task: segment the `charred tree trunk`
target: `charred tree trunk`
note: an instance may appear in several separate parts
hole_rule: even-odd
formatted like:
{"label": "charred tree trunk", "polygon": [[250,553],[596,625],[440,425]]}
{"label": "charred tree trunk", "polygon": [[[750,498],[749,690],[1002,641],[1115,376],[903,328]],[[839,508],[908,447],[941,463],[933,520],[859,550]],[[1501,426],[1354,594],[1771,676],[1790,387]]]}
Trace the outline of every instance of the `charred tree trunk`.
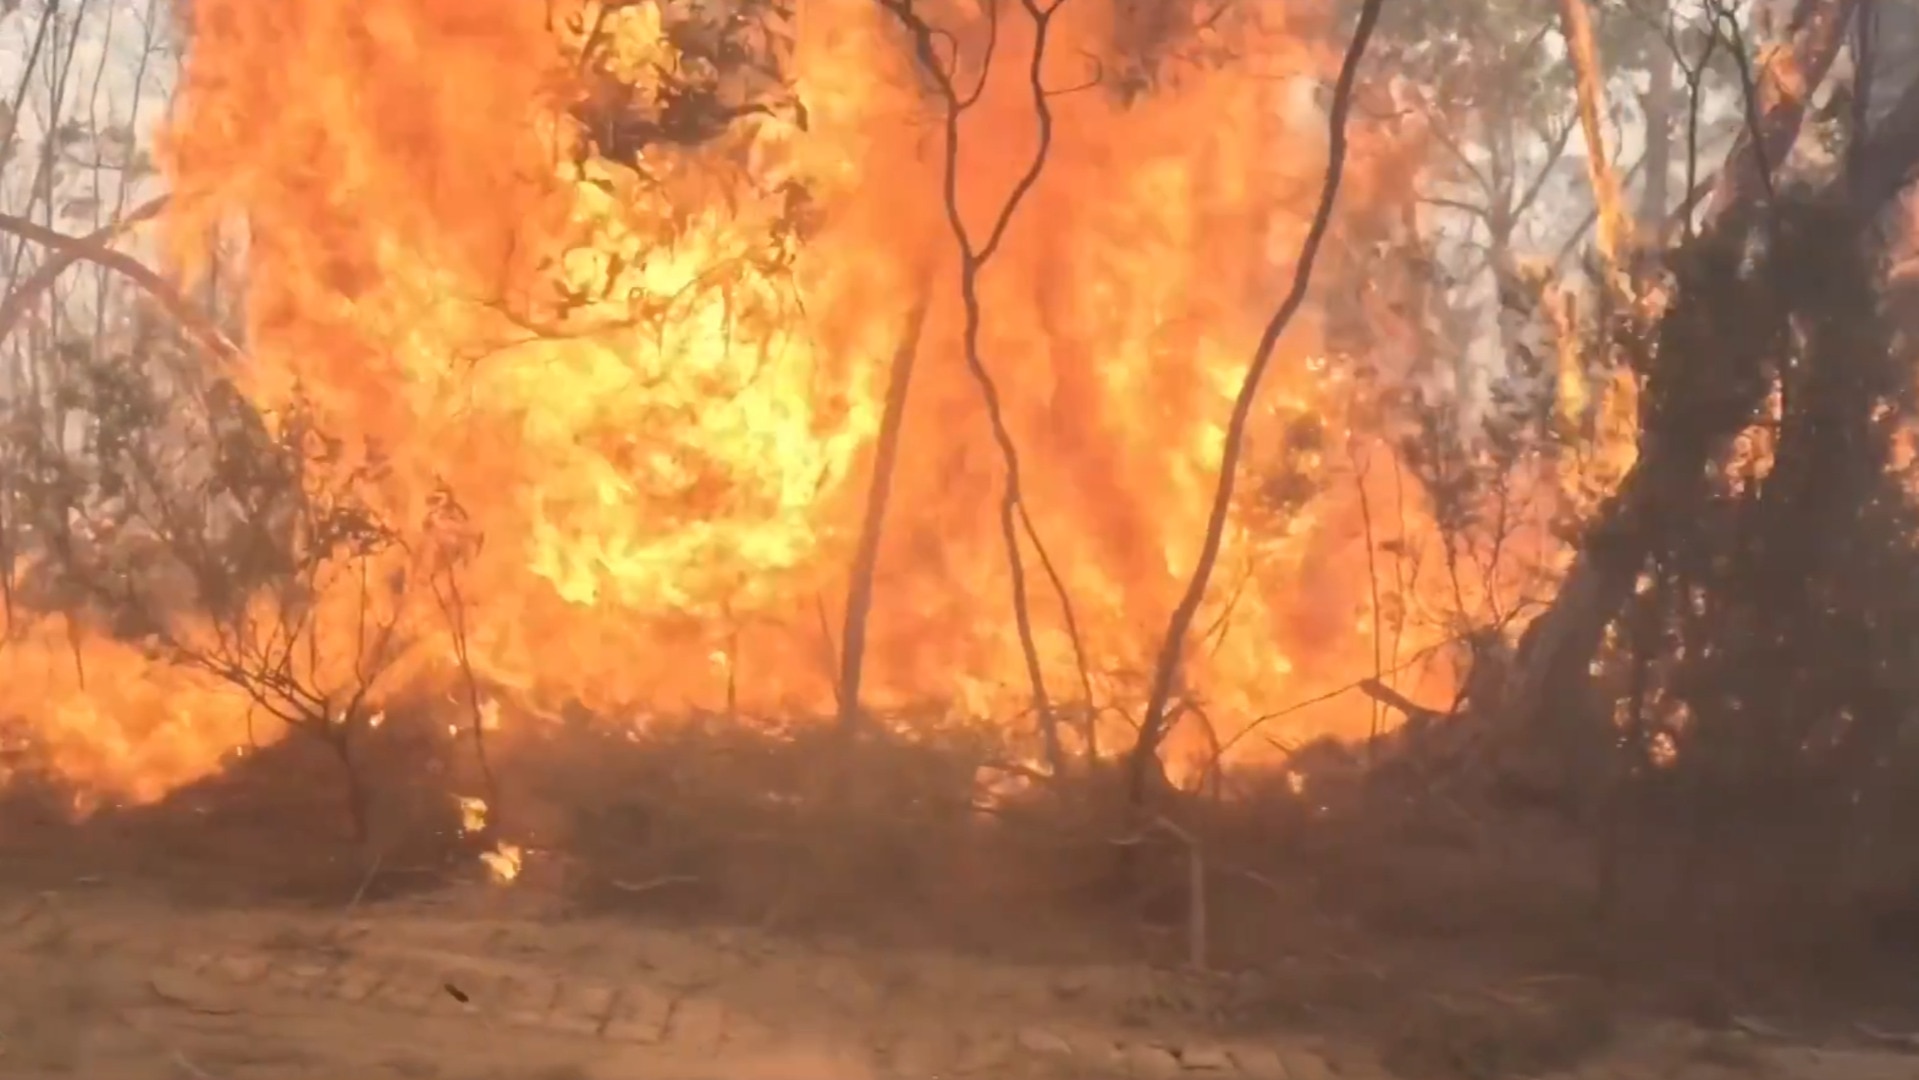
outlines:
{"label": "charred tree trunk", "polygon": [[[1608,627],[1629,598],[1663,520],[1688,513],[1702,493],[1704,471],[1762,404],[1768,383],[1759,369],[1764,354],[1727,348],[1721,333],[1749,317],[1750,312],[1710,310],[1711,305],[1679,304],[1664,314],[1656,331],[1658,377],[1667,385],[1648,389],[1668,405],[1642,416],[1639,458],[1586,537],[1554,603],[1527,629],[1510,704],[1521,722],[1549,721],[1553,701],[1584,699],[1591,665]],[[1713,190],[1706,233],[1696,242],[1709,260],[1739,249],[1772,189],[1774,171],[1795,142],[1813,90],[1822,82],[1845,40],[1858,0],[1799,0],[1789,26],[1792,48],[1761,71],[1758,116],[1731,151]],[[1901,190],[1919,157],[1919,97],[1909,92],[1855,156],[1834,197],[1849,198],[1862,213],[1881,207]]]}
{"label": "charred tree trunk", "polygon": [[335,757],[342,771],[349,823],[354,841],[364,849],[372,844],[371,797],[355,753],[352,726],[347,722],[335,723],[325,717],[311,722]]}
{"label": "charred tree trunk", "polygon": [[837,721],[841,732],[850,733],[862,723],[861,697],[867,637],[881,542],[915,363],[930,301],[930,274],[922,271],[915,304],[910,310],[893,360],[878,436],[872,475],[851,571],[836,675]]}

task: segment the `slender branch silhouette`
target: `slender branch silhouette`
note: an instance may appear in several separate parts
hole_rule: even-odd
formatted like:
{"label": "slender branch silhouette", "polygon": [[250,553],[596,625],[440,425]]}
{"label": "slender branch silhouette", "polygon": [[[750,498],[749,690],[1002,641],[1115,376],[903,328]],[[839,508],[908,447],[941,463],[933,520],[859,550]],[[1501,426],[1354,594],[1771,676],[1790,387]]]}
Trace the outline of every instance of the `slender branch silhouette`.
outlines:
{"label": "slender branch silhouette", "polygon": [[[15,215],[0,214],[0,231],[48,248],[69,263],[86,260],[127,278],[153,299],[202,347],[218,359],[233,360],[239,356],[239,349],[208,317],[196,309],[181,292],[155,271],[136,258],[107,246],[117,233],[110,228],[85,237],[75,237]],[[8,311],[9,316],[17,320],[18,313]],[[157,214],[161,208],[156,206],[150,211]]]}
{"label": "slender branch silhouette", "polygon": [[1279,340],[1304,305],[1316,261],[1328,234],[1345,169],[1348,144],[1347,123],[1353,108],[1358,73],[1384,6],[1384,0],[1364,0],[1337,76],[1328,113],[1328,157],[1321,195],[1297,259],[1290,288],[1264,328],[1237,395],[1226,432],[1219,476],[1199,556],[1184,595],[1173,610],[1156,660],[1147,707],[1128,766],[1128,803],[1137,809],[1144,802],[1158,748],[1169,728],[1169,704],[1183,665],[1186,641],[1209,586],[1221,549],[1232,502],[1237,471],[1254,402]]}
{"label": "slender branch silhouette", "polygon": [[[959,55],[951,36],[930,25],[912,0],[879,0],[908,32],[919,64],[933,82],[944,106],[942,192],[946,217],[960,256],[960,291],[964,314],[963,351],[968,370],[978,387],[1005,470],[999,518],[1008,561],[1016,626],[1048,761],[1056,773],[1064,768],[1065,758],[1054,710],[1046,687],[1031,617],[1027,573],[1019,537],[1024,534],[1057,596],[1075,657],[1089,718],[1093,712],[1091,684],[1077,619],[1066,587],[1033,522],[1023,497],[1019,452],[1008,429],[996,381],[986,365],[980,340],[984,319],[979,287],[982,272],[1001,248],[1017,211],[1039,182],[1050,154],[1055,120],[1049,102],[1054,97],[1086,88],[1098,79],[1067,88],[1047,88],[1043,74],[1052,19],[1065,1],[1018,0],[1033,26],[1032,54],[1026,73],[1037,129],[1036,145],[1026,166],[981,237],[966,225],[961,209],[959,171],[962,117],[984,92],[998,44],[1001,0],[989,0],[985,5],[987,39],[977,78],[964,90],[959,83]],[[939,45],[944,40],[954,52],[950,61],[941,59]]]}

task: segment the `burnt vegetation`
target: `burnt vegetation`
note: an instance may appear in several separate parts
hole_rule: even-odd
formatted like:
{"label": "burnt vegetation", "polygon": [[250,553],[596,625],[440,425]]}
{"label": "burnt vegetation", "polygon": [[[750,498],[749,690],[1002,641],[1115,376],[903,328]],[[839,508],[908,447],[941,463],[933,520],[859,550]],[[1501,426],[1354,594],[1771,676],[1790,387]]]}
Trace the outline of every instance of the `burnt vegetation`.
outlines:
{"label": "burnt vegetation", "polygon": [[[1182,788],[1158,757],[1169,728],[1210,721],[1181,678],[1231,515],[1278,527],[1321,495],[1326,476],[1266,454],[1227,474],[1186,596],[1134,701],[1099,701],[1085,661],[1065,692],[1042,684],[1027,606],[1074,613],[1024,501],[1018,447],[993,424],[1004,475],[998,512],[1031,686],[1033,739],[1011,746],[1004,723],[881,713],[862,705],[860,663],[876,538],[862,545],[835,657],[839,723],[725,713],[636,726],[580,708],[493,735],[464,646],[462,557],[476,544],[450,491],[419,521],[401,521],[359,495],[382,465],[377,452],[349,452],[302,414],[262,415],[226,379],[217,314],[173,329],[192,302],[149,273],[115,333],[44,319],[18,332],[37,361],[0,419],[0,558],[9,643],[54,623],[81,668],[93,634],[206,676],[296,735],[153,807],[97,814],[88,829],[210,851],[206,829],[277,831],[276,885],[352,891],[470,873],[476,833],[530,848],[527,876],[556,875],[575,904],[805,928],[877,928],[1001,948],[1098,940],[1206,969],[1267,969],[1307,956],[1320,980],[1303,987],[1275,977],[1234,1006],[1245,1021],[1313,1020],[1394,1000],[1393,970],[1478,952],[1461,977],[1543,969],[1640,991],[1619,1000],[1729,1017],[1760,992],[1878,993],[1872,974],[1919,947],[1919,538],[1913,296],[1896,274],[1903,184],[1919,161],[1919,89],[1896,98],[1867,129],[1842,107],[1790,124],[1837,146],[1828,163],[1787,168],[1758,106],[1740,110],[1716,206],[1691,192],[1718,164],[1689,167],[1685,191],[1659,194],[1630,251],[1541,269],[1515,254],[1517,219],[1533,209],[1575,125],[1570,106],[1524,133],[1483,126],[1533,92],[1543,30],[1499,45],[1473,95],[1454,91],[1420,39],[1471,32],[1438,0],[1365,0],[1317,31],[1351,42],[1328,92],[1332,160],[1307,248],[1248,368],[1225,459],[1238,461],[1267,359],[1303,305],[1324,304],[1365,447],[1297,416],[1281,442],[1349,465],[1336,481],[1361,484],[1375,640],[1392,642],[1346,690],[1379,703],[1377,730],[1360,744],[1317,740],[1244,766],[1224,755]],[[683,58],[665,96],[641,100],[602,67],[597,26],[574,26],[584,93],[574,113],[599,154],[645,167],[656,151],[693,151],[748,114],[805,116],[782,68],[793,13],[771,6],[687,17],[669,31]],[[1453,381],[1483,324],[1411,213],[1341,205],[1339,171],[1349,129],[1382,124],[1391,70],[1436,87],[1434,130],[1493,146],[1454,210],[1486,225],[1480,258],[1499,306],[1491,387],[1465,408]],[[983,353],[978,283],[1048,154],[1045,137],[984,232],[961,221],[954,159],[1000,20],[1022,19],[1041,43],[1062,0],[990,0],[969,25],[937,3],[878,0],[904,56],[921,67],[935,152],[944,153],[969,367],[992,416],[997,365]],[[1043,133],[1057,95],[1083,92],[1137,99],[1190,64],[1232,64],[1232,5],[1129,5],[1107,56],[1087,58],[1084,83],[1029,82],[1026,101]],[[1681,83],[1764,81],[1749,44],[1661,9],[1613,13],[1616,53],[1669,54],[1663,117],[1687,158],[1703,154]],[[1570,354],[1588,382],[1633,385],[1637,455],[1616,477],[1592,473],[1600,404],[1562,409],[1552,386]],[[5,313],[32,310],[62,267],[113,265],[112,231],[82,238],[13,214],[0,227],[60,267],[15,275]],[[864,528],[885,528],[889,464],[920,342],[917,317],[902,333]],[[63,798],[23,715],[6,761],[15,817]],[[409,627],[432,626],[455,641],[460,687],[423,686]],[[1460,673],[1453,700],[1419,703],[1393,677],[1438,653]],[[1807,2],[1791,18],[1800,51],[1838,48],[1815,31],[1853,6]],[[1391,302],[1407,329],[1391,342],[1343,302]],[[1132,745],[1099,747],[1093,718],[1119,710],[1137,733]],[[1541,1068],[1503,1042],[1463,1072]],[[484,789],[497,820],[462,827],[453,797]],[[341,856],[344,878],[298,869],[313,848]],[[1578,555],[1569,572],[1539,554],[1543,536]],[[1409,498],[1435,525],[1429,541],[1406,530]],[[1552,148],[1544,167],[1505,146],[1521,138]],[[1401,651],[1415,629],[1437,631],[1441,646]],[[808,200],[795,189],[793,231],[803,233]],[[1041,931],[1008,930],[1009,907]],[[1344,956],[1379,955],[1356,976]]]}

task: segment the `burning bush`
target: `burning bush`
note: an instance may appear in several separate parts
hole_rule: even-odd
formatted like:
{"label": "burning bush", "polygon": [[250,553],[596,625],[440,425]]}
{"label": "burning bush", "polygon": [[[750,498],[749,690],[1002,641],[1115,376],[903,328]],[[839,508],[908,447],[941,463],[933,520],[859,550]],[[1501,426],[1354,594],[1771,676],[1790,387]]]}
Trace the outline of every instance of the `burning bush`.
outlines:
{"label": "burning bush", "polygon": [[[198,0],[182,14],[191,48],[164,140],[166,252],[184,286],[105,246],[160,205],[83,240],[22,219],[5,227],[57,253],[0,311],[9,332],[65,268],[87,259],[136,281],[151,302],[90,341],[45,349],[45,378],[7,403],[3,502],[12,706],[26,733],[6,746],[9,777],[44,769],[97,800],[153,800],[288,729],[281,765],[318,750],[341,767],[355,837],[374,843],[382,789],[422,792],[426,833],[484,832],[575,868],[597,896],[679,896],[755,919],[855,903],[856,882],[882,877],[923,903],[1018,869],[1078,900],[1123,885],[1141,909],[1178,909],[1201,961],[1217,892],[1308,865],[1352,868],[1382,849],[1497,877],[1521,864],[1561,903],[1575,878],[1616,914],[1655,851],[1699,869],[1763,816],[1762,854],[1791,839],[1795,881],[1878,885],[1912,795],[1905,651],[1914,578],[1909,348],[1881,309],[1882,213],[1911,170],[1919,94],[1852,137],[1855,154],[1773,176],[1808,107],[1782,80],[1832,66],[1842,6],[1810,3],[1765,64],[1709,213],[1663,205],[1640,253],[1606,149],[1594,13],[1569,0],[1557,12],[1576,75],[1534,181],[1493,134],[1487,170],[1454,145],[1447,94],[1480,126],[1504,103],[1538,105],[1538,37],[1487,48],[1503,97],[1470,96],[1370,0],[1335,63],[1342,12],[1044,1],[821,0],[715,8],[630,0],[524,5],[385,0],[370,13],[316,0]],[[1598,235],[1590,282],[1517,256],[1516,224],[1581,131]],[[1496,312],[1479,312],[1434,269],[1448,240],[1419,216],[1441,202],[1416,179],[1475,179]],[[1492,34],[1482,16],[1422,10],[1454,34]],[[185,298],[190,285],[240,312],[223,328]],[[1424,94],[1430,123],[1369,120]],[[1376,30],[1403,72],[1362,65]]]}

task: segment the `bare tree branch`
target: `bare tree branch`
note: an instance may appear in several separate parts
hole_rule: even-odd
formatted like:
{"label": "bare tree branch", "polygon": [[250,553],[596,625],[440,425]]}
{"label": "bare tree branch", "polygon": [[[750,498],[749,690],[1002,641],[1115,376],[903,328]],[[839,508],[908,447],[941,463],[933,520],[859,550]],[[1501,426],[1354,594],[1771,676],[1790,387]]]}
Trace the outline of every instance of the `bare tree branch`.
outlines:
{"label": "bare tree branch", "polygon": [[[107,245],[116,233],[111,228],[85,237],[74,237],[15,215],[0,214],[0,231],[48,248],[71,263],[81,261],[92,262],[129,279],[165,310],[201,347],[220,360],[231,361],[239,358],[239,350],[208,317],[192,305],[179,290],[139,260]],[[0,322],[0,332],[12,330],[12,323]],[[21,311],[10,311],[11,318],[17,322]]]}
{"label": "bare tree branch", "polygon": [[960,59],[956,47],[950,59],[940,57],[939,41],[951,39],[927,22],[912,0],[878,0],[908,32],[921,68],[932,78],[944,105],[944,161],[942,191],[947,220],[960,256],[960,292],[964,311],[963,350],[968,370],[979,389],[1005,469],[999,520],[1011,578],[1015,621],[1047,755],[1057,772],[1065,760],[1031,622],[1026,571],[1019,540],[1024,532],[1058,598],[1084,690],[1088,723],[1092,715],[1091,686],[1081,637],[1069,594],[1024,504],[1019,454],[1005,420],[998,387],[982,356],[981,339],[984,317],[978,288],[982,272],[1000,248],[1021,205],[1036,186],[1051,153],[1054,119],[1049,99],[1085,88],[1048,88],[1043,71],[1053,19],[1064,0],[1018,0],[1033,27],[1032,53],[1025,78],[1037,127],[1037,142],[1025,167],[980,239],[964,222],[959,191],[962,116],[984,92],[998,38],[1000,0],[986,0],[987,40],[979,77],[972,87],[963,91],[956,82]]}
{"label": "bare tree branch", "polygon": [[1348,143],[1347,124],[1353,105],[1359,70],[1384,6],[1384,0],[1363,0],[1355,28],[1335,81],[1328,116],[1328,157],[1321,195],[1295,264],[1292,283],[1261,335],[1235,401],[1226,432],[1219,476],[1198,559],[1184,595],[1173,610],[1155,665],[1149,698],[1129,765],[1128,788],[1130,805],[1138,809],[1146,798],[1159,744],[1168,730],[1169,705],[1183,665],[1186,640],[1208,588],[1220,552],[1233,498],[1237,471],[1255,399],[1281,337],[1304,304],[1318,255],[1330,229],[1345,168]]}

